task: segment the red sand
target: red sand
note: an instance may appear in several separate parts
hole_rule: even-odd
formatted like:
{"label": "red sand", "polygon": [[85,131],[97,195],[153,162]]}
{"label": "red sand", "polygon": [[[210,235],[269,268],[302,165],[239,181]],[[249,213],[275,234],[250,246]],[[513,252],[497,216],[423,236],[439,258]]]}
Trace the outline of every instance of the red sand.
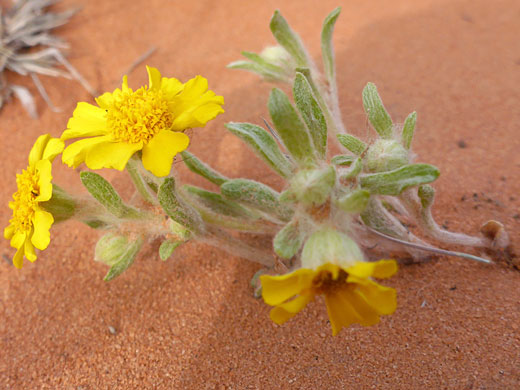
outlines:
{"label": "red sand", "polygon": [[[267,306],[252,297],[249,281],[259,267],[210,247],[188,244],[166,263],[159,260],[156,245],[150,245],[128,272],[109,284],[101,280],[107,269],[92,260],[97,233],[76,222],[53,227],[51,246],[39,255],[38,261],[19,270],[0,261],[0,388],[5,389],[368,389],[519,389],[520,381],[520,272],[503,263],[491,266],[444,258],[425,264],[405,266],[388,282],[398,290],[398,311],[373,328],[352,327],[332,338],[322,300],[313,304],[282,328],[270,323]],[[347,127],[362,136],[369,131],[361,103],[361,90],[367,81],[375,82],[392,116],[401,122],[412,109],[418,111],[418,129],[413,145],[421,162],[429,162],[441,168],[435,212],[436,218],[450,229],[473,233],[491,217],[505,223],[514,244],[520,239],[519,192],[520,54],[518,50],[520,4],[517,0],[493,1],[373,0],[360,2],[344,1],[335,36],[341,102]],[[232,176],[247,175],[274,185],[280,184],[239,141],[226,132],[222,124],[232,120],[258,123],[267,116],[266,101],[271,86],[244,72],[227,70],[224,65],[239,58],[240,50],[259,50],[273,42],[267,25],[274,8],[279,8],[307,43],[311,54],[318,59],[321,21],[338,1],[125,1],[111,1],[83,1],[84,9],[58,33],[72,44],[69,59],[99,91],[112,90],[133,61],[153,45],[159,50],[146,62],[184,81],[199,73],[210,79],[210,88],[226,97],[226,113],[202,130],[195,129],[192,150],[214,166]],[[15,189],[15,173],[25,167],[28,152],[37,135],[47,131],[58,137],[77,102],[92,99],[76,83],[63,80],[43,79],[51,97],[64,113],[53,114],[39,98],[40,121],[30,120],[17,101],[1,111],[2,134],[0,226],[7,225],[10,214],[7,203]],[[54,180],[81,189],[74,172],[55,163]],[[142,66],[130,74],[130,85],[137,86],[146,83],[146,72]],[[120,188],[129,188],[126,176],[107,171],[106,176]],[[3,239],[0,253],[11,257],[14,252]],[[186,169],[179,163],[180,175],[187,177]],[[464,139],[467,148],[457,146]]]}

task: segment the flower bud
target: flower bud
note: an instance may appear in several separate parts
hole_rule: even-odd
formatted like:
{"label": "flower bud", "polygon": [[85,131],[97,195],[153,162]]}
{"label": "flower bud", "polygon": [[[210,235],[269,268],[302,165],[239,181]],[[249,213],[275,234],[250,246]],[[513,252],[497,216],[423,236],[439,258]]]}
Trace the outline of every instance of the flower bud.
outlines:
{"label": "flower bud", "polygon": [[313,233],[306,242],[303,249],[301,259],[303,268],[315,269],[322,265],[329,263],[337,265],[344,269],[354,265],[356,262],[363,261],[364,257],[358,245],[348,236],[330,227],[326,227]]}
{"label": "flower bud", "polygon": [[319,206],[326,202],[335,184],[336,176],[336,172],[333,166],[329,166],[324,169],[312,169],[299,171],[292,181],[289,191],[297,201],[299,201],[308,206]]}
{"label": "flower bud", "polygon": [[296,65],[293,60],[291,56],[283,47],[277,45],[267,47],[260,53],[260,57],[270,64],[277,66],[283,69],[285,74],[289,76],[293,75]]}
{"label": "flower bud", "polygon": [[129,241],[127,237],[111,233],[107,233],[99,239],[96,245],[95,252],[95,261],[101,262],[111,267],[123,260],[135,257],[140,248],[142,243],[141,239],[134,241]]}
{"label": "flower bud", "polygon": [[409,163],[408,155],[408,151],[398,142],[394,140],[378,139],[369,147],[365,159],[365,166],[372,172],[383,172],[393,170]]}

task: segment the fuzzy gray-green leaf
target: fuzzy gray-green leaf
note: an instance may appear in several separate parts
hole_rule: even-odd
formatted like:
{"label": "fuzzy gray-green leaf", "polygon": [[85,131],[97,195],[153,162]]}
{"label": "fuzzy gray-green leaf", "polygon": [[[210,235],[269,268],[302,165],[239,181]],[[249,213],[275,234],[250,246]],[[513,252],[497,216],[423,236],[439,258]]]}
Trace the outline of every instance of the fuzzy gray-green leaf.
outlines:
{"label": "fuzzy gray-green leaf", "polygon": [[331,163],[335,165],[348,166],[349,166],[353,163],[356,158],[356,157],[348,155],[336,155],[331,159]]}
{"label": "fuzzy gray-green leaf", "polygon": [[338,207],[344,211],[351,213],[360,213],[364,211],[368,203],[370,196],[370,192],[366,190],[359,189],[351,192],[342,197],[338,201]]}
{"label": "fuzzy gray-green leaf", "polygon": [[376,86],[372,83],[368,83],[364,89],[362,94],[365,111],[370,121],[374,128],[381,137],[385,139],[390,139],[392,136],[392,128],[393,124],[390,116],[386,110],[378,93]]}
{"label": "fuzzy gray-green leaf", "polygon": [[309,135],[304,124],[296,111],[283,91],[274,88],[269,96],[268,108],[275,127],[283,142],[286,148],[294,158],[301,166],[306,167],[315,163],[315,155]]}
{"label": "fuzzy gray-green leaf", "polygon": [[240,60],[228,64],[227,67],[231,69],[239,69],[248,71],[259,75],[264,78],[268,80],[279,80],[283,77],[279,73],[275,73],[257,63],[248,61]]}
{"label": "fuzzy gray-green leaf", "polygon": [[405,148],[408,149],[410,148],[412,140],[414,133],[416,122],[417,116],[417,112],[412,112],[414,113],[409,114],[404,123],[402,134],[402,143]]}
{"label": "fuzzy gray-green leaf", "polygon": [[161,259],[161,260],[165,261],[172,255],[174,251],[178,246],[182,244],[182,241],[174,241],[166,240],[161,243],[161,244],[159,248],[159,255]]}
{"label": "fuzzy gray-green leaf", "polygon": [[171,177],[165,179],[163,183],[159,188],[158,195],[158,199],[160,204],[166,213],[175,221],[193,232],[200,232],[203,228],[203,222],[198,212],[181,200],[178,196],[175,189],[175,180]]}
{"label": "fuzzy gray-green leaf", "polygon": [[90,194],[112,214],[119,218],[139,218],[140,214],[137,210],[124,204],[121,198],[111,184],[101,176],[93,172],[85,171],[80,173],[80,178],[83,184]]}
{"label": "fuzzy gray-green leaf", "polygon": [[351,166],[347,169],[341,170],[339,175],[341,180],[349,180],[354,178],[361,173],[363,167],[363,163],[361,158],[357,158],[352,162]]}
{"label": "fuzzy gray-green leaf", "polygon": [[274,250],[277,255],[284,259],[289,259],[296,255],[301,247],[303,243],[303,235],[298,226],[298,221],[292,221],[289,223],[276,234],[273,241]]}
{"label": "fuzzy gray-green leaf", "polygon": [[337,137],[338,141],[347,149],[353,153],[359,156],[360,155],[366,150],[367,146],[364,142],[353,136],[349,134],[338,134]]}
{"label": "fuzzy gray-green leaf", "polygon": [[335,74],[334,53],[332,41],[332,36],[334,29],[335,24],[338,17],[341,11],[341,7],[337,7],[325,18],[322,29],[321,38],[321,43],[322,55],[324,66],[325,74],[330,84],[333,84],[335,81]]}
{"label": "fuzzy gray-green leaf", "polygon": [[288,53],[292,56],[298,66],[308,66],[308,57],[299,37],[297,35],[290,27],[285,19],[277,9],[270,21],[270,28],[275,38],[280,45],[286,49]]}
{"label": "fuzzy gray-green leaf", "polygon": [[276,74],[283,75],[285,71],[283,68],[268,61],[258,54],[251,52],[243,51],[241,54],[253,62],[257,64],[263,68],[267,71],[273,74]]}
{"label": "fuzzy gray-green leaf", "polygon": [[217,193],[205,190],[201,188],[189,185],[184,185],[183,188],[188,192],[196,197],[197,201],[206,207],[219,214],[235,217],[250,219],[254,216],[246,209],[240,205],[223,197],[223,196]]}
{"label": "fuzzy gray-green leaf", "polygon": [[426,164],[411,164],[391,171],[360,176],[360,183],[363,189],[369,190],[372,194],[391,195],[398,195],[408,188],[432,182],[437,179],[440,173],[436,167]]}
{"label": "fuzzy gray-green leaf", "polygon": [[240,138],[250,146],[258,156],[264,159],[270,166],[275,171],[285,178],[291,175],[294,169],[292,165],[282,153],[279,148],[274,138],[266,131],[262,128],[253,124],[231,122],[225,125],[228,130]]}
{"label": "fuzzy gray-green leaf", "polygon": [[293,89],[293,94],[296,105],[302,116],[308,128],[315,148],[320,158],[324,159],[326,154],[327,142],[327,125],[325,117],[318,102],[313,93],[312,88],[305,77],[302,73],[297,72],[295,78]]}
{"label": "fuzzy gray-green leaf", "polygon": [[227,198],[244,204],[267,213],[275,215],[282,220],[287,220],[292,216],[292,211],[279,202],[279,193],[264,184],[252,180],[244,179],[233,179],[228,181],[221,186],[221,193]]}
{"label": "fuzzy gray-green leaf", "polygon": [[219,186],[229,179],[213,169],[204,163],[191,153],[187,151],[183,151],[181,154],[184,162],[189,169],[193,172],[205,178],[209,181]]}
{"label": "fuzzy gray-green leaf", "polygon": [[128,243],[124,251],[120,254],[119,259],[110,269],[104,278],[105,281],[109,281],[113,279],[121,274],[132,265],[143,243],[143,238],[139,238],[132,242]]}

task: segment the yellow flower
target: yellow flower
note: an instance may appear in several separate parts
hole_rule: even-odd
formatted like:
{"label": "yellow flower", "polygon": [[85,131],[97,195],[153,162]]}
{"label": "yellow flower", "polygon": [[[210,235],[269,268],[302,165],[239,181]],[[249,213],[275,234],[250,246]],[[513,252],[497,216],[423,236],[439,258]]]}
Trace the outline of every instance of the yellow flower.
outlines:
{"label": "yellow flower", "polygon": [[381,260],[376,262],[357,262],[352,266],[344,269],[335,264],[329,263],[322,265],[315,269],[302,268],[288,274],[277,276],[262,275],[260,278],[262,286],[262,295],[266,303],[274,307],[270,313],[271,319],[278,324],[282,324],[291,318],[304,308],[317,295],[324,295],[328,314],[331,323],[333,335],[337,335],[341,329],[355,323],[367,326],[377,324],[380,316],[392,314],[396,308],[396,289],[382,286],[371,280],[370,277],[381,278],[387,278],[393,275],[397,270],[397,263],[393,260]]}
{"label": "yellow flower", "polygon": [[197,76],[184,84],[174,78],[161,77],[160,72],[155,68],[147,67],[149,78],[149,87],[145,86],[135,91],[128,87],[127,76],[123,78],[122,88],[111,93],[107,92],[95,99],[99,107],[83,102],[79,102],[61,138],[65,140],[76,138],[84,138],[68,146],[63,153],[63,162],[72,167],[76,167],[84,162],[90,169],[111,168],[123,170],[131,156],[136,152],[142,150],[142,160],[144,167],[158,177],[168,176],[174,156],[187,148],[190,139],[182,131],[195,127],[202,127],[209,121],[224,111],[221,106],[224,102],[223,98],[208,89],[208,82],[203,76]]}
{"label": "yellow flower", "polygon": [[64,149],[64,143],[60,139],[52,138],[47,134],[39,137],[30,152],[29,157],[29,166],[18,175],[16,179],[18,190],[14,194],[9,206],[13,211],[13,215],[8,226],[4,230],[4,238],[11,240],[11,246],[18,249],[13,259],[13,264],[18,268],[22,268],[24,256],[32,262],[36,260],[35,248],[42,250],[48,247],[50,240],[50,234],[49,230],[54,220],[52,214],[42,209],[38,203],[50,200],[52,193],[51,161]]}

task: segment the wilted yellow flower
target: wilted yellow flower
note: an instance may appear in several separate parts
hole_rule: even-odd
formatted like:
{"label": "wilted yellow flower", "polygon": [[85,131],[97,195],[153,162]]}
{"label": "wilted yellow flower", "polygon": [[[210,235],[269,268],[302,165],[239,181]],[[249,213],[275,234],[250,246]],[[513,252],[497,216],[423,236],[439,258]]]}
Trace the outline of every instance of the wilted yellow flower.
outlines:
{"label": "wilted yellow flower", "polygon": [[122,88],[110,93],[108,92],[95,99],[99,107],[83,102],[79,102],[61,138],[65,140],[76,138],[85,138],[69,145],[63,153],[63,161],[70,166],[75,167],[84,162],[90,169],[111,168],[123,170],[131,156],[137,151],[142,150],[142,160],[144,167],[158,177],[169,175],[174,156],[187,148],[190,139],[182,131],[195,127],[203,127],[207,122],[223,112],[224,99],[208,89],[208,82],[203,76],[197,76],[184,84],[174,78],[162,77],[157,68],[147,67],[149,78],[149,86],[142,87],[135,91],[128,87],[127,76],[123,78]]}
{"label": "wilted yellow flower", "polygon": [[344,269],[335,264],[327,263],[315,269],[302,268],[288,274],[277,276],[262,275],[260,278],[262,286],[262,295],[265,302],[274,307],[270,313],[271,319],[278,324],[282,324],[298,313],[317,295],[324,295],[328,314],[332,327],[333,335],[337,335],[341,329],[355,323],[367,326],[377,324],[380,316],[392,314],[396,308],[396,289],[382,286],[370,279],[370,277],[381,278],[387,278],[393,275],[397,270],[397,263],[393,260],[381,260],[376,262],[357,262],[352,266]]}
{"label": "wilted yellow flower", "polygon": [[35,261],[37,257],[35,252],[35,248],[42,250],[48,247],[50,240],[50,228],[54,220],[52,214],[42,209],[39,204],[50,199],[52,195],[51,161],[64,149],[64,143],[60,139],[52,138],[47,134],[39,137],[30,152],[29,157],[29,166],[18,175],[16,179],[18,190],[14,194],[9,206],[13,211],[13,215],[8,226],[4,230],[4,238],[11,240],[11,246],[18,249],[13,259],[13,264],[18,268],[22,268],[24,255],[29,261]]}

